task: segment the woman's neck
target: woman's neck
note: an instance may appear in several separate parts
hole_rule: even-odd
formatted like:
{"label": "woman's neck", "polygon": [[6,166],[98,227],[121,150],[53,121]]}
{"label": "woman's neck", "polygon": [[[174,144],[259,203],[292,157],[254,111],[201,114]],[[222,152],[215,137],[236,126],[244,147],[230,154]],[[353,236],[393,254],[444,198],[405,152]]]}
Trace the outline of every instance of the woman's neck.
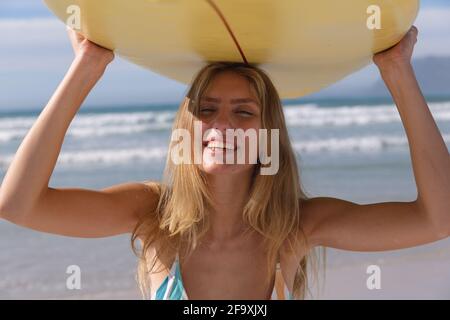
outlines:
{"label": "woman's neck", "polygon": [[208,176],[208,183],[214,202],[213,212],[211,212],[211,226],[208,232],[207,238],[209,243],[222,242],[233,239],[241,235],[247,226],[244,222],[243,217],[243,209],[248,200],[252,179],[252,173],[245,173],[221,175],[212,175]]}

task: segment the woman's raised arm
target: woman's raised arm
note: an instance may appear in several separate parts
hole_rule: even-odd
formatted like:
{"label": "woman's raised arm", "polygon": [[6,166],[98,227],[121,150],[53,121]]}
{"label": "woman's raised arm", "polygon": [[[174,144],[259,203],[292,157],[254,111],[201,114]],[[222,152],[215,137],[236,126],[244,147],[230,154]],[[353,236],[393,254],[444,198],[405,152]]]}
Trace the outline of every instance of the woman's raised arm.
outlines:
{"label": "woman's raised arm", "polygon": [[127,183],[98,191],[75,188],[56,189],[48,187],[49,181],[57,161],[65,135],[71,122],[88,94],[102,76],[107,66],[114,58],[114,53],[93,43],[71,30],[67,30],[75,53],[75,58],[63,80],[20,145],[9,167],[0,187],[0,217],[22,226],[41,231],[71,236],[88,237],[98,237],[112,235],[131,231],[139,215],[145,213],[154,205],[156,200],[151,188],[146,183]]}
{"label": "woman's raised arm", "polygon": [[407,202],[389,202],[361,205],[335,198],[314,198],[303,203],[305,225],[313,244],[358,251],[375,251],[405,248],[431,242],[448,237],[450,233],[450,158],[448,150],[419,87],[410,61],[417,38],[417,30],[414,26],[398,45],[374,56],[374,60],[396,104],[407,135],[417,189],[417,197],[415,201]]}

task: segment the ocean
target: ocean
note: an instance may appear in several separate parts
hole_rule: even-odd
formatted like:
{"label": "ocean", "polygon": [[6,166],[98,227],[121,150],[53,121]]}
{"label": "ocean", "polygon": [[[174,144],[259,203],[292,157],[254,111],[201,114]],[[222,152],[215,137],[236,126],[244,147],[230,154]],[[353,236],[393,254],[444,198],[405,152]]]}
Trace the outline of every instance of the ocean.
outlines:
{"label": "ocean", "polygon": [[[292,144],[297,155],[302,185],[308,196],[332,196],[360,203],[413,200],[417,195],[406,136],[396,108],[389,99],[330,99],[326,100],[301,100],[285,101],[284,110]],[[140,299],[134,276],[137,261],[130,249],[129,235],[100,239],[78,239],[46,234],[22,228],[1,219],[0,224],[0,299],[89,299]],[[129,181],[159,180],[162,176],[172,125],[178,105],[154,105],[148,106],[105,107],[82,107],[70,126],[50,182],[51,187],[77,187],[97,189]],[[375,298],[450,298],[450,238],[434,243],[408,249],[375,253],[359,253],[328,249],[327,274],[324,292],[319,298]],[[22,140],[35,121],[40,111],[10,111],[0,111],[0,179],[2,179]],[[428,98],[430,108],[448,146],[450,145],[450,97]],[[387,282],[381,290],[368,290],[365,285],[366,265],[379,264],[385,271]],[[80,266],[82,273],[82,286],[80,290],[66,289],[67,267],[74,264]]]}

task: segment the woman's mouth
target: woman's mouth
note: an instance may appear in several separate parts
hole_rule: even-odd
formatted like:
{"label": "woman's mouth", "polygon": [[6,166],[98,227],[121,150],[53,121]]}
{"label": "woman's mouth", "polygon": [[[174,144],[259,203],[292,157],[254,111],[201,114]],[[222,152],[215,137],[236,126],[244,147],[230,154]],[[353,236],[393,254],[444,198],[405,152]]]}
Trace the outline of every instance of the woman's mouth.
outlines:
{"label": "woman's mouth", "polygon": [[209,141],[204,142],[203,146],[213,151],[222,151],[229,150],[233,151],[237,150],[237,146],[233,146],[235,145],[229,143],[225,143],[221,141],[213,140]]}

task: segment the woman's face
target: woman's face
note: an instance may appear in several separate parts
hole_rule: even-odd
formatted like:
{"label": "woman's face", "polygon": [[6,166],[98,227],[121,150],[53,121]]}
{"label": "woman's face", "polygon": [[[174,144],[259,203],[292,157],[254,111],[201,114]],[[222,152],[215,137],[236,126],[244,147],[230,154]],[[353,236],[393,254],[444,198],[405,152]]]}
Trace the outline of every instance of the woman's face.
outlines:
{"label": "woman's face", "polygon": [[[203,159],[200,169],[209,174],[241,173],[253,170],[258,154],[258,134],[261,127],[261,108],[253,88],[246,78],[232,72],[223,72],[215,77],[209,89],[200,99],[198,118],[201,123],[201,131],[203,139],[202,149]],[[232,133],[227,138],[227,129],[231,129],[249,133],[254,132],[254,138],[240,138]],[[232,163],[227,162],[227,157],[233,159]]]}

